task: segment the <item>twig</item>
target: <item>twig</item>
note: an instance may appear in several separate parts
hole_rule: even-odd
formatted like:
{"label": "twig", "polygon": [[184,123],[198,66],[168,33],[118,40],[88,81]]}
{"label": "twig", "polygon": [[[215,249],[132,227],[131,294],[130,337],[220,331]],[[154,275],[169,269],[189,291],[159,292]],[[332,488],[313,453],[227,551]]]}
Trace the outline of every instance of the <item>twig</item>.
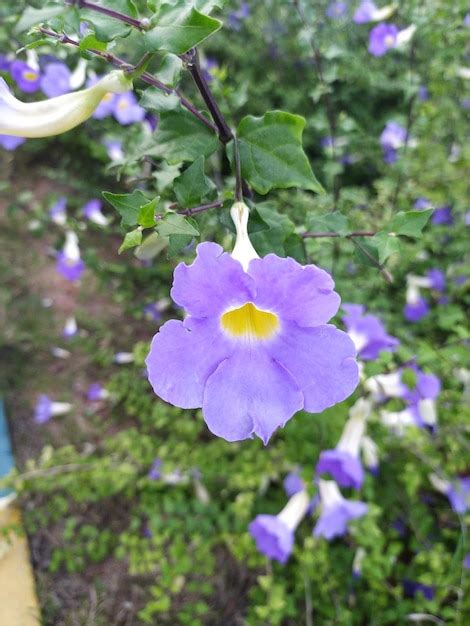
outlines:
{"label": "twig", "polygon": [[75,6],[80,9],[86,9],[103,14],[139,29],[140,30],[148,30],[150,23],[148,19],[141,20],[127,15],[120,12],[94,3],[87,0],[66,0],[66,4],[69,4]]}
{"label": "twig", "polygon": [[372,231],[355,231],[346,235],[342,235],[338,233],[332,232],[305,232],[301,234],[301,237],[305,239],[312,238],[332,238],[343,237],[347,238],[362,237],[373,237],[376,233]]}
{"label": "twig", "polygon": [[[212,131],[217,133],[217,127],[190,103],[177,89],[171,88],[166,85],[147,72],[144,72],[140,77],[142,81],[155,87],[163,91],[167,94],[176,94],[180,99],[181,105],[189,111]],[[133,71],[134,67],[123,60],[108,52],[102,51],[91,48],[86,51],[127,72]],[[38,31],[43,34],[54,38],[61,43],[79,48],[80,43],[64,34],[60,34],[44,27],[39,27]]]}
{"label": "twig", "polygon": [[369,251],[353,237],[349,236],[350,239],[357,248],[370,260],[372,264],[380,270],[380,272],[386,281],[391,284],[393,283],[393,277],[389,271],[376,259],[375,259],[373,255],[369,253]]}
{"label": "twig", "polygon": [[[210,209],[215,208],[221,208],[224,203],[221,199],[213,202],[190,208],[183,209],[177,211],[178,214],[185,215],[189,217],[203,212]],[[179,205],[176,203],[169,206],[172,210]]]}
{"label": "twig", "polygon": [[236,179],[235,194],[236,199],[239,203],[243,201],[243,181],[241,171],[241,165],[238,138],[234,135],[234,152],[235,174]]}

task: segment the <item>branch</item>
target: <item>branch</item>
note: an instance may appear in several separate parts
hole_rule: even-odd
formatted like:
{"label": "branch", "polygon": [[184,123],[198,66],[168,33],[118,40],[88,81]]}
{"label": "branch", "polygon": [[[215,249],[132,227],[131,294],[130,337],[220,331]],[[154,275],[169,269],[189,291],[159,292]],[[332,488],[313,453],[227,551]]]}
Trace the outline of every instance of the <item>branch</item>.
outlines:
{"label": "branch", "polygon": [[[176,94],[180,99],[181,105],[189,111],[203,123],[207,127],[214,132],[217,132],[217,127],[209,120],[191,103],[176,89],[169,87],[160,81],[148,72],[143,72],[140,77],[142,81],[155,87],[161,90],[167,94]],[[128,64],[123,60],[108,52],[91,48],[86,51],[98,57],[127,72],[131,73],[135,70],[135,66]],[[61,43],[79,48],[79,42],[70,38],[66,35],[57,33],[43,27],[39,27],[38,31],[45,35],[52,37]]]}
{"label": "branch", "polygon": [[306,232],[301,234],[301,237],[305,239],[312,238],[335,238],[344,236],[345,238],[364,237],[372,237],[377,233],[370,231],[355,231],[347,235],[340,235],[339,233],[331,232]]}
{"label": "branch", "polygon": [[[179,214],[184,215],[189,217],[203,212],[210,209],[215,208],[221,208],[224,204],[223,200],[218,200],[213,202],[195,207],[183,209],[176,212]],[[170,205],[170,208],[173,209],[177,208],[178,204],[177,203]]]}
{"label": "branch", "polygon": [[69,4],[75,6],[80,9],[86,9],[103,14],[139,29],[140,30],[147,30],[150,25],[150,21],[145,18],[143,20],[137,19],[110,8],[105,7],[86,0],[66,0],[66,4]]}

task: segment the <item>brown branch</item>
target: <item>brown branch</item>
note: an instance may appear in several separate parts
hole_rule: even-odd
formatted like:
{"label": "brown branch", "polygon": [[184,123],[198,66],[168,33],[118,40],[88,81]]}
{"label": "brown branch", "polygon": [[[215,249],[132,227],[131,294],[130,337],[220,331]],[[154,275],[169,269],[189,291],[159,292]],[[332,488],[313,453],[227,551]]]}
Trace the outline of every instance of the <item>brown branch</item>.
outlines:
{"label": "brown branch", "polygon": [[306,232],[301,234],[301,237],[305,239],[312,238],[334,238],[343,237],[347,238],[362,237],[373,237],[376,233],[372,231],[355,231],[347,235],[342,235],[338,233],[332,232]]}

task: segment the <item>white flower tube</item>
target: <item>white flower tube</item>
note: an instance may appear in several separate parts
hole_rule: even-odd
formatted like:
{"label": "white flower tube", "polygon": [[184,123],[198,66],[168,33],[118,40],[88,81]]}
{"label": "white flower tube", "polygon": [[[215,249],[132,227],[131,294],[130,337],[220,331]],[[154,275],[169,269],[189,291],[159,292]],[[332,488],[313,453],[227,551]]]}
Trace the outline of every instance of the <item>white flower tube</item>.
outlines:
{"label": "white flower tube", "polygon": [[350,454],[356,457],[358,456],[361,443],[364,433],[367,419],[371,413],[372,405],[371,401],[361,397],[350,409],[350,416],[344,427],[342,434],[338,443],[336,449]]}
{"label": "white flower tube", "polygon": [[236,229],[236,239],[234,248],[232,253],[232,257],[240,262],[244,270],[246,271],[251,260],[259,257],[250,240],[247,229],[249,213],[249,208],[244,202],[236,202],[231,209],[231,216]]}
{"label": "white flower tube", "polygon": [[400,31],[399,32],[396,39],[396,47],[403,47],[410,42],[416,30],[416,26],[413,24],[408,27]]}
{"label": "white flower tube", "polygon": [[80,58],[78,62],[76,67],[72,73],[70,77],[69,85],[71,90],[75,90],[80,88],[84,83],[86,79],[87,62],[84,58]]}
{"label": "white flower tube", "polygon": [[78,244],[78,238],[76,234],[72,231],[67,231],[66,233],[64,246],[63,249],[63,253],[66,259],[72,262],[76,262],[80,261],[80,252]]}
{"label": "white flower tube", "polygon": [[309,507],[310,501],[309,497],[306,491],[304,490],[293,495],[282,510],[276,517],[283,522],[289,529],[293,531],[296,529],[300,522],[306,514]]}
{"label": "white flower tube", "polygon": [[9,90],[5,81],[0,78],[0,134],[31,138],[38,138],[61,134],[77,126],[89,118],[107,93],[123,93],[131,89],[132,83],[122,71],[113,71],[90,88],[34,103],[24,103],[15,98]]}

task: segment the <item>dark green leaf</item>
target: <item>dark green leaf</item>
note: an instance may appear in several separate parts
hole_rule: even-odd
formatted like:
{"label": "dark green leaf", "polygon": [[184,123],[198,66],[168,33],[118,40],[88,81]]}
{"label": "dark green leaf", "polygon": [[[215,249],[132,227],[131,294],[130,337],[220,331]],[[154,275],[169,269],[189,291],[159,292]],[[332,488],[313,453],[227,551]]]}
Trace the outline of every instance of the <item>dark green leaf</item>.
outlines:
{"label": "dark green leaf", "polygon": [[142,97],[139,104],[146,110],[155,111],[159,113],[171,111],[180,108],[180,98],[175,94],[167,94],[162,91],[158,91],[152,88],[150,88],[142,92]]}
{"label": "dark green leaf", "polygon": [[103,51],[107,49],[107,45],[105,42],[101,41],[92,33],[91,33],[82,38],[79,45],[80,50],[87,51],[85,50],[93,49]]}
{"label": "dark green leaf", "polygon": [[209,36],[218,30],[222,25],[220,21],[203,14],[195,8],[193,2],[186,0],[166,0],[157,5],[155,14],[152,20],[153,28],[144,34],[143,38],[146,50],[151,52],[163,50],[177,54],[182,54],[199,44]]}
{"label": "dark green leaf", "polygon": [[274,188],[283,188],[298,187],[320,193],[324,190],[315,177],[302,147],[302,135],[305,124],[305,119],[299,116],[280,111],[271,111],[260,117],[247,116],[240,122],[237,133],[239,144],[242,175],[258,193],[265,194]]}
{"label": "dark green leaf", "polygon": [[40,9],[36,9],[28,6],[22,13],[21,17],[15,27],[15,32],[20,33],[26,31],[35,26],[45,22],[64,13],[67,9],[67,7],[55,4],[49,4]]}
{"label": "dark green leaf", "polygon": [[[269,203],[262,203],[250,212],[248,228],[253,245],[260,256],[273,252],[281,256],[286,256],[286,251],[284,246],[286,241],[294,232],[294,225],[288,217],[277,212],[275,208]],[[289,239],[289,247],[292,243]]]}
{"label": "dark green leaf", "polygon": [[121,225],[126,226],[132,226],[137,224],[140,211],[141,208],[149,203],[149,198],[147,198],[141,190],[135,190],[130,194],[116,194],[109,192],[103,192],[104,198],[118,211],[122,218]]}
{"label": "dark green leaf", "polygon": [[378,258],[380,263],[384,264],[387,259],[393,254],[399,252],[401,247],[401,243],[398,237],[394,235],[384,232],[379,232],[371,240],[376,247],[378,252]]}
{"label": "dark green leaf", "polygon": [[157,206],[159,201],[159,197],[157,196],[149,202],[141,207],[138,214],[137,223],[144,228],[148,228],[153,227],[156,223],[155,215]]}
{"label": "dark green leaf", "polygon": [[137,246],[141,244],[142,240],[142,230],[140,227],[136,229],[127,233],[126,234],[122,243],[118,251],[119,254],[126,250]]}
{"label": "dark green leaf", "polygon": [[417,211],[399,212],[392,221],[390,227],[390,231],[400,235],[407,236],[413,238],[419,238],[422,234],[423,229],[429,220],[433,212],[433,209],[426,209],[428,210]]}
{"label": "dark green leaf", "polygon": [[214,191],[215,186],[209,178],[205,175],[204,170],[205,160],[202,155],[195,160],[193,164],[184,171],[174,182],[174,191],[179,204],[183,207],[192,207],[201,203],[204,198]]}
{"label": "dark green leaf", "polygon": [[170,86],[174,86],[178,83],[183,66],[182,60],[176,55],[169,53],[165,55],[165,56],[156,74],[157,78],[166,85]]}
{"label": "dark green leaf", "polygon": [[[119,37],[126,37],[130,32],[132,27],[116,19],[92,10],[82,9],[80,13],[82,19],[86,21],[91,26],[95,32],[96,36],[100,41],[107,42],[111,41]],[[138,13],[135,4],[130,0],[98,0],[97,4],[121,12],[131,17],[138,18]]]}
{"label": "dark green leaf", "polygon": [[355,247],[354,258],[360,263],[367,266],[376,267],[379,262],[379,254],[376,246],[369,242],[361,241]]}

